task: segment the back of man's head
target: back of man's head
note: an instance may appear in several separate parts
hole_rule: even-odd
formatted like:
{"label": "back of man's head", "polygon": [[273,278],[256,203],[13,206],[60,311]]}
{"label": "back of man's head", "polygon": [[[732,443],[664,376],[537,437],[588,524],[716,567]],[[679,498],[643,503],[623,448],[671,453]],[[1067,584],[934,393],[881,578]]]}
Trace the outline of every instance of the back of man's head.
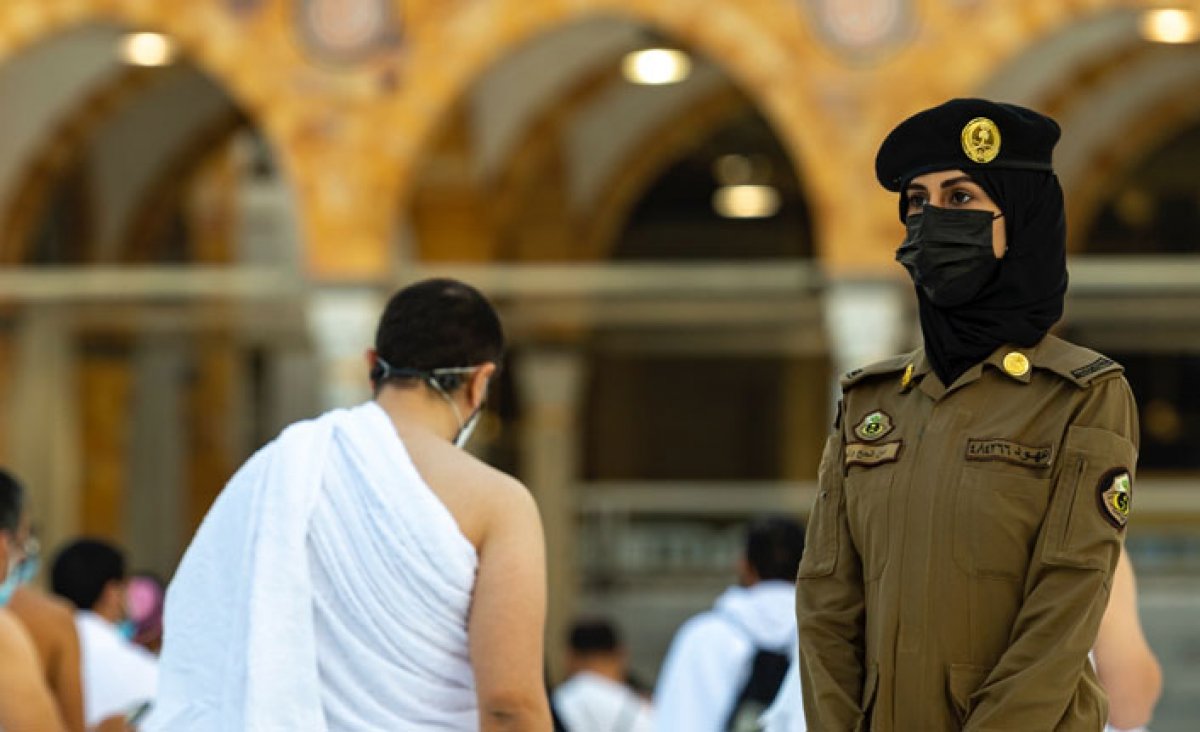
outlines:
{"label": "back of man's head", "polygon": [[576,621],[571,628],[568,637],[568,652],[567,666],[570,674],[586,671],[606,677],[614,681],[623,683],[625,679],[626,653],[616,628],[611,622],[600,618],[593,618]]}
{"label": "back of man's head", "polygon": [[569,636],[569,647],[572,652],[581,655],[615,653],[621,646],[620,640],[614,626],[608,621],[601,619],[580,620],[572,626]]}
{"label": "back of man's head", "polygon": [[801,556],[804,546],[804,530],[798,522],[789,518],[776,516],[758,518],[750,524],[747,530],[745,557],[747,563],[759,581],[776,580],[795,581]]}
{"label": "back of man's head", "polygon": [[51,571],[51,585],[54,593],[70,601],[78,608],[84,610],[93,610],[111,583],[124,581],[126,574],[126,563],[123,553],[115,546],[105,541],[94,539],[80,539],[64,547],[54,560]]}
{"label": "back of man's head", "polygon": [[486,298],[470,285],[451,279],[431,279],[414,284],[399,291],[390,299],[381,317],[376,334],[375,349],[380,359],[396,369],[409,369],[426,373],[436,369],[477,366],[487,363],[499,364],[503,356],[504,336],[498,315]]}
{"label": "back of man's head", "polygon": [[10,472],[0,468],[0,531],[7,531],[11,536],[17,533],[24,510],[25,498],[25,492],[21,483]]}

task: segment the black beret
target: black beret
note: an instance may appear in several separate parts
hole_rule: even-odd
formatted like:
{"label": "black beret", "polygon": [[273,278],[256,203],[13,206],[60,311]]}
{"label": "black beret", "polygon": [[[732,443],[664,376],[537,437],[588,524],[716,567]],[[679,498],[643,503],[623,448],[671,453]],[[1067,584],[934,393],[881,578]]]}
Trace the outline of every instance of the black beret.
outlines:
{"label": "black beret", "polygon": [[876,176],[886,190],[899,192],[904,184],[916,176],[935,171],[952,169],[971,170],[1003,169],[1052,170],[1052,151],[1062,132],[1054,120],[1035,111],[1015,105],[974,98],[959,98],[918,113],[899,124],[883,141],[876,158]]}

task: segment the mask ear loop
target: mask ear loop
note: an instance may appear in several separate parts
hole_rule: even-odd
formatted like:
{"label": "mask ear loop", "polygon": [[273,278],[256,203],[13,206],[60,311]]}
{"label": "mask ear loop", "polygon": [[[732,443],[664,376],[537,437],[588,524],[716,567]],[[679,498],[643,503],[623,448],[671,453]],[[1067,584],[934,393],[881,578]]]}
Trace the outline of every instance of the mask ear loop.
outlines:
{"label": "mask ear loop", "polygon": [[418,378],[424,381],[446,401],[452,410],[458,425],[458,430],[453,441],[460,448],[470,435],[470,431],[482,412],[482,406],[464,421],[460,410],[448,391],[439,380],[439,377],[449,376],[460,377],[477,371],[480,366],[439,368],[428,372],[408,368],[396,369],[381,357],[377,357],[375,366],[371,372],[371,377],[377,384],[389,378],[400,377]]}

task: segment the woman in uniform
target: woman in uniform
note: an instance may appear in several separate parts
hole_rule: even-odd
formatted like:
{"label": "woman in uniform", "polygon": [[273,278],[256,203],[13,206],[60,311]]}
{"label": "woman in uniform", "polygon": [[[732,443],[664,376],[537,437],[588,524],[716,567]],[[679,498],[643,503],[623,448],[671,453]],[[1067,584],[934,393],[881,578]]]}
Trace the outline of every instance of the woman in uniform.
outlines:
{"label": "woman in uniform", "polygon": [[843,400],[820,467],[820,487],[798,576],[797,601],[804,703],[809,730],[927,732],[942,730],[1098,731],[1105,725],[1107,703],[1088,658],[1104,610],[1130,507],[1138,437],[1135,404],[1119,364],[1047,333],[1061,317],[1066,286],[1064,198],[1050,161],[1061,130],[1053,120],[1025,108],[976,99],[956,99],[905,120],[884,140],[876,160],[877,178],[896,194],[906,234],[896,256],[915,283],[924,348],[850,373],[842,378]]}

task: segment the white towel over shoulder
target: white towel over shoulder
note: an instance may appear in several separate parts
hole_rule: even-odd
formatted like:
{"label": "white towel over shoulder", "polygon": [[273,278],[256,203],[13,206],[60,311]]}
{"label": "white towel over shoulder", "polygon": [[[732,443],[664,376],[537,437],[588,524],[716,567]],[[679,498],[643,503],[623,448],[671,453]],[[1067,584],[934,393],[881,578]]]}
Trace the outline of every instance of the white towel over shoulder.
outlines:
{"label": "white towel over shoulder", "polygon": [[449,512],[419,476],[386,414],[373,402],[348,410],[338,410],[292,426],[250,460],[228,484],[201,525],[169,588],[165,613],[165,635],[157,703],[145,729],[178,732],[373,730],[473,730],[479,727],[474,682],[467,653],[467,619],[478,558]]}

